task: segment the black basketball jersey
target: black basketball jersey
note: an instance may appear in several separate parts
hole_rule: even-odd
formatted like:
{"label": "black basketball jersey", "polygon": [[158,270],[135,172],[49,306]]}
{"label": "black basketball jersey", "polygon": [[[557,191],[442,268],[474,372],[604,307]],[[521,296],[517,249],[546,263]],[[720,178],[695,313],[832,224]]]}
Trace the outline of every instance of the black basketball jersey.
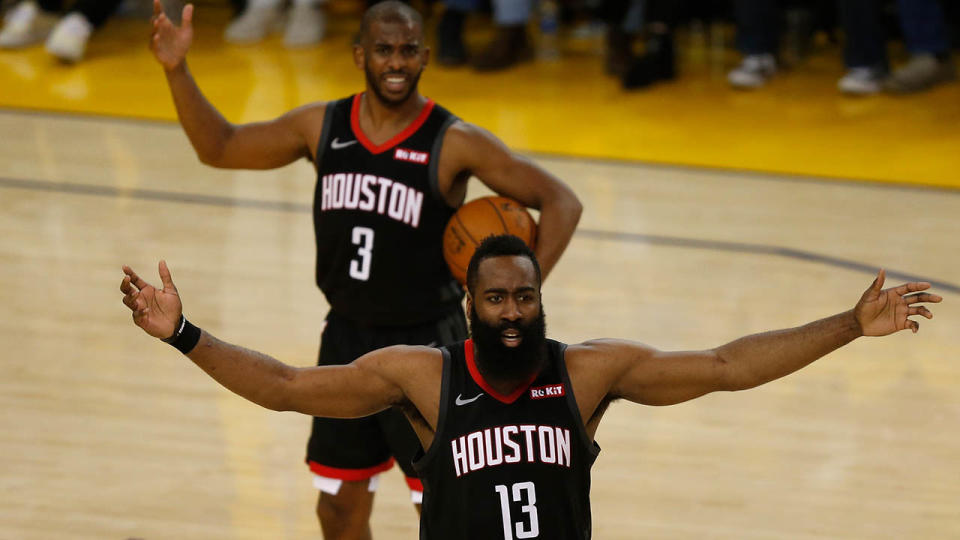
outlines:
{"label": "black basketball jersey", "polygon": [[501,395],[484,381],[474,361],[472,340],[444,348],[443,380],[437,430],[431,447],[414,462],[424,486],[420,540],[506,540],[536,538],[544,540],[587,539],[591,537],[591,517],[589,501],[590,471],[600,447],[588,437],[578,411],[564,361],[565,344],[548,339],[548,360],[542,372],[509,396]]}
{"label": "black basketball jersey", "polygon": [[410,126],[387,142],[375,146],[364,134],[359,126],[360,94],[328,104],[316,155],[318,176],[314,200],[314,223],[317,245],[316,280],[334,311],[346,318],[363,324],[395,326],[416,324],[440,318],[448,310],[459,305],[463,292],[451,275],[442,255],[443,229],[455,210],[445,203],[438,190],[437,170],[443,136],[456,117],[430,100]]}

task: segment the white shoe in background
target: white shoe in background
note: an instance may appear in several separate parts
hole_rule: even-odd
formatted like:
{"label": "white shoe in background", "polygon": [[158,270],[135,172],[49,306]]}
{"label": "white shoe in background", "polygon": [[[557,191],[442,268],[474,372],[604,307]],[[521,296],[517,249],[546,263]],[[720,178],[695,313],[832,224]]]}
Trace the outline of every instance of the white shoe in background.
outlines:
{"label": "white shoe in background", "polygon": [[281,23],[281,12],[279,6],[267,6],[249,5],[247,9],[229,24],[224,32],[224,38],[227,42],[243,44],[255,43],[264,39],[269,33],[278,28]]}
{"label": "white shoe in background", "polygon": [[884,78],[884,73],[877,69],[869,67],[855,67],[850,69],[838,82],[838,89],[845,94],[859,96],[869,95],[879,93],[882,89],[882,85]]}
{"label": "white shoe in background", "polygon": [[58,17],[42,11],[36,3],[31,0],[26,0],[15,6],[5,17],[3,26],[0,30],[0,48],[18,48],[30,46],[41,42],[46,38],[57,23]]}
{"label": "white shoe in background", "polygon": [[913,54],[909,62],[896,70],[884,83],[885,89],[895,93],[910,93],[928,89],[938,84],[954,80],[957,76],[955,66],[950,58],[942,60],[931,54]]}
{"label": "white shoe in background", "polygon": [[72,63],[79,61],[83,58],[88,41],[94,29],[93,25],[82,14],[74,12],[65,16],[55,27],[48,38],[45,46],[48,52],[62,61]]}
{"label": "white shoe in background", "polygon": [[728,73],[728,81],[733,87],[744,89],[754,89],[763,86],[776,72],[777,69],[775,57],[771,54],[746,55],[738,67]]}
{"label": "white shoe in background", "polygon": [[295,1],[289,11],[284,36],[284,45],[288,47],[303,47],[312,45],[321,41],[325,34],[326,19],[322,7],[318,5],[300,3]]}

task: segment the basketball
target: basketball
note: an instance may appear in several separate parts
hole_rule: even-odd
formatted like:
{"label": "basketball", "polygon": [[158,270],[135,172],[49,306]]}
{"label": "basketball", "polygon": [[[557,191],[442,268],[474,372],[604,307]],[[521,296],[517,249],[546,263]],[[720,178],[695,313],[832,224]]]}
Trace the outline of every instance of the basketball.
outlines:
{"label": "basketball", "polygon": [[508,197],[490,196],[473,200],[459,208],[447,224],[443,237],[443,251],[444,257],[453,275],[461,284],[465,284],[468,265],[472,255],[483,239],[491,235],[511,234],[521,238],[531,249],[535,246],[537,226],[533,218],[523,205]]}

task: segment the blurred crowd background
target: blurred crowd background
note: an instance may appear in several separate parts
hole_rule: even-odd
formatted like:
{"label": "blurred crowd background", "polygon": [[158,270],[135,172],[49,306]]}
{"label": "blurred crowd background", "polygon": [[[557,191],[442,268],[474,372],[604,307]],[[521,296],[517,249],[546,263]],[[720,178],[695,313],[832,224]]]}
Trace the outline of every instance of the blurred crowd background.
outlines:
{"label": "blurred crowd background", "polygon": [[[409,2],[427,14],[435,61],[444,67],[467,66],[479,71],[501,71],[523,62],[556,60],[562,53],[564,41],[588,37],[602,41],[605,72],[620,81],[625,89],[640,89],[684,76],[676,60],[686,42],[677,36],[693,33],[706,37],[714,47],[735,48],[741,60],[725,74],[730,85],[740,89],[761,89],[772,77],[789,77],[789,68],[800,66],[812,50],[831,46],[842,52],[843,76],[836,82],[839,91],[853,96],[887,92],[902,94],[918,92],[956,80],[956,63],[950,52],[960,47],[960,2],[953,0],[426,0]],[[149,18],[151,7],[148,0],[4,0],[0,48],[13,50],[41,46],[60,61],[71,63],[82,61],[89,41],[97,39],[97,31],[113,14]],[[274,33],[281,33],[285,47],[311,47],[325,38],[330,0],[229,0],[235,16],[223,29],[224,42],[254,45]],[[480,42],[468,35],[480,19],[488,30]],[[177,14],[183,4],[178,0],[164,0],[167,13]],[[360,9],[377,1],[353,0]]]}

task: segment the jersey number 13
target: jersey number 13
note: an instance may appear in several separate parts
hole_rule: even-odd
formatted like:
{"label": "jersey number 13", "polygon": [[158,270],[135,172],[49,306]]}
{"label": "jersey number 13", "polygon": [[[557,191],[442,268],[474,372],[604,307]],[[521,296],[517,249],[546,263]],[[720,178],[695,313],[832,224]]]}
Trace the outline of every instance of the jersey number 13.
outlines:
{"label": "jersey number 13", "polygon": [[[539,534],[539,526],[536,499],[535,484],[531,482],[522,482],[511,485],[512,490],[505,485],[495,485],[495,491],[499,494],[501,506],[504,540],[537,538]],[[514,524],[511,516],[511,494],[513,503],[520,503],[520,511],[527,516]],[[527,528],[525,521],[530,522]]]}

